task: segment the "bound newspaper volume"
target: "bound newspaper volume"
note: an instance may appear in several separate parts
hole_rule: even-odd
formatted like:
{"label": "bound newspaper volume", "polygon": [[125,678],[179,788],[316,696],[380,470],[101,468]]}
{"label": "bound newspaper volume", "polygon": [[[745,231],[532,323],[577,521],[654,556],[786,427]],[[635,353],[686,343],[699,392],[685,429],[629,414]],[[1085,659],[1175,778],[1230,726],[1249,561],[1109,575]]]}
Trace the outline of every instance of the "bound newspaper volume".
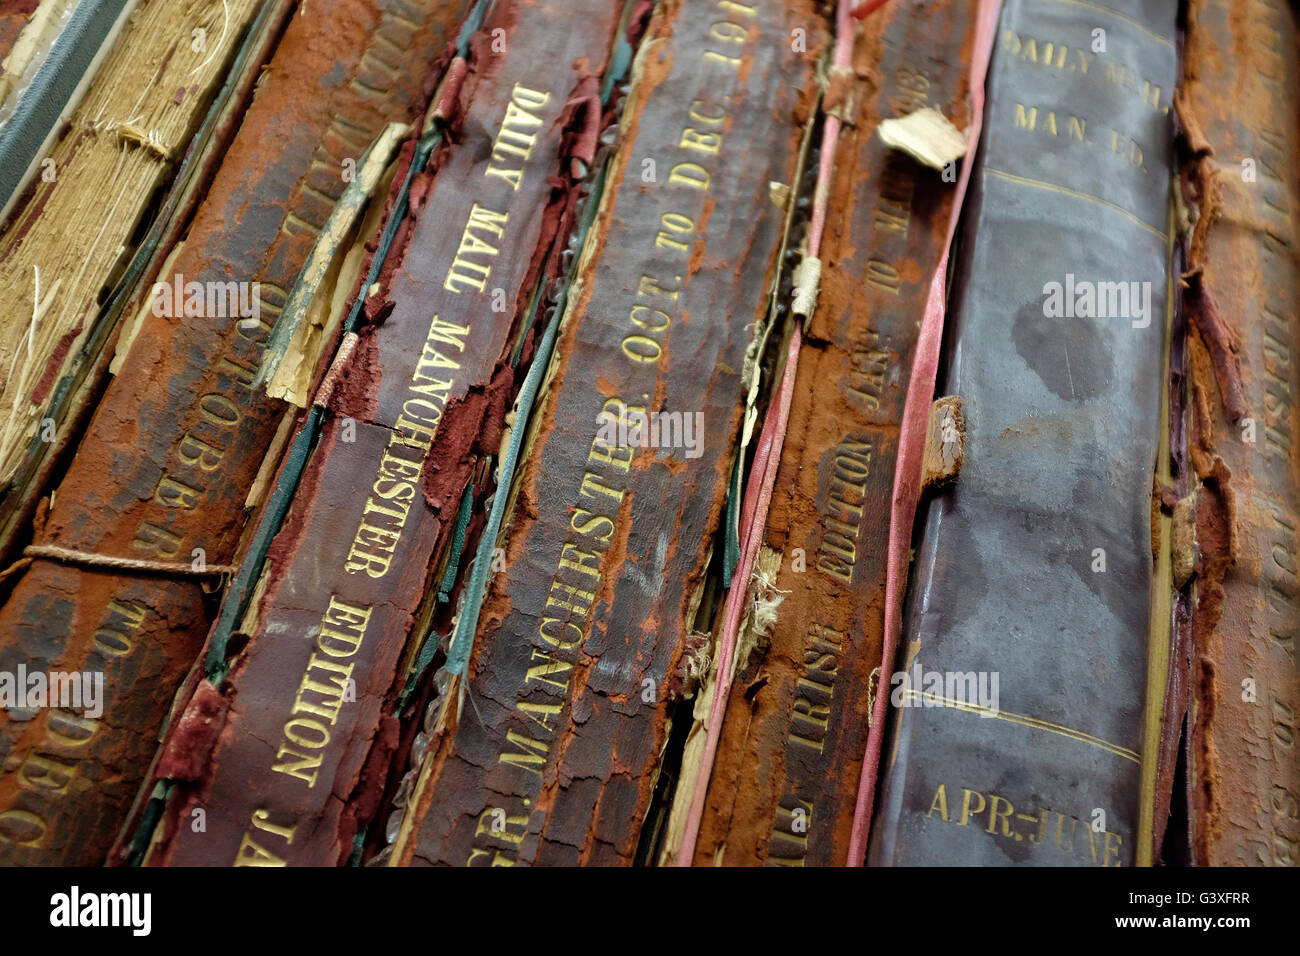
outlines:
{"label": "bound newspaper volume", "polygon": [[1162,2],[1137,3],[1124,15],[1104,7],[1007,0],[991,67],[985,124],[951,291],[944,392],[962,399],[967,443],[961,473],[928,507],[912,573],[899,660],[886,663],[878,692],[892,694],[894,729],[883,753],[882,782],[869,856],[872,864],[1130,865],[1134,857],[1152,579],[1151,501],[1160,431],[1170,254],[1170,100],[1176,73],[1174,9]]}

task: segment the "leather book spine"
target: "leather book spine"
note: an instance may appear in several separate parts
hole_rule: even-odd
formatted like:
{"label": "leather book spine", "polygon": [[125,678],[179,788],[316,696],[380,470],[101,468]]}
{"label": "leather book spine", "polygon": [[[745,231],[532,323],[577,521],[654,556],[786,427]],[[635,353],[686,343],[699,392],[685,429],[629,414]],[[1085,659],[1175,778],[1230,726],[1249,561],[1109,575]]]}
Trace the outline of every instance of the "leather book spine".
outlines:
{"label": "leather book spine", "polygon": [[[383,264],[382,322],[361,329],[286,524],[274,543],[242,632],[250,638],[223,689],[228,705],[201,778],[188,788],[170,837],[154,848],[150,861],[174,865],[336,865],[352,854],[360,808],[375,806],[388,735],[396,732],[393,703],[404,677],[397,666],[459,510],[461,494],[481,453],[495,454],[513,383],[509,356],[520,317],[527,314],[540,263],[558,234],[564,204],[549,205],[554,189],[572,193],[566,151],[575,123],[584,124],[589,110],[571,107],[596,85],[615,47],[622,5],[603,0],[499,0],[472,41],[460,100],[469,104],[455,122],[462,136],[442,154],[433,178],[421,182],[402,245]],[[200,832],[187,825],[201,809],[207,825]],[[199,694],[191,707],[208,708],[208,695]]]}
{"label": "leather book spine", "polygon": [[778,597],[770,630],[756,639],[747,659],[738,662],[695,854],[695,865],[844,865],[870,711],[873,676],[882,655],[884,560],[898,429],[918,327],[932,275],[942,251],[954,186],[952,180],[887,146],[876,133],[879,122],[927,107],[939,110],[961,129],[969,124],[967,60],[974,17],[968,3],[899,2],[871,14],[856,39],[853,82],[843,99],[857,107],[840,139],[821,257],[824,264],[817,309],[805,334],[790,416],[766,530],[766,547],[780,555],[780,567],[771,588]]}
{"label": "leather book spine", "polygon": [[881,865],[1131,865],[1136,838],[1153,571],[1152,494],[1160,438],[1171,240],[1169,103],[1176,75],[1175,4],[1146,0],[1116,7],[1007,0],[990,72],[984,133],[966,206],[964,238],[953,270],[943,391],[963,400],[966,455],[958,478],[927,507],[904,614],[900,660],[887,663],[878,688],[893,704],[868,862]]}
{"label": "leather book spine", "polygon": [[[1296,224],[1300,215],[1300,112],[1300,11],[1283,0],[1191,0],[1188,6],[1183,79],[1178,106],[1189,150],[1181,173],[1185,200],[1192,213],[1184,296],[1188,317],[1188,445],[1194,484],[1195,572],[1190,655],[1187,771],[1191,826],[1191,862],[1200,865],[1300,865],[1300,685],[1295,654],[1300,622],[1297,529],[1300,524],[1300,447],[1296,446],[1300,340],[1300,256]],[[1176,738],[1184,725],[1177,719],[1164,732]]]}
{"label": "leather book spine", "polygon": [[[135,249],[137,231],[147,225],[156,191],[165,190],[217,94],[260,5],[251,0],[186,0],[182,4],[145,0],[129,16],[119,38],[110,45],[81,102],[62,122],[51,106],[56,141],[41,147],[42,133],[25,142],[42,166],[0,236],[0,488],[9,493],[15,475],[34,450],[53,443],[63,424],[55,414],[54,392],[59,383],[78,374],[88,357],[85,346],[97,326],[100,300]],[[80,76],[75,63],[45,63],[41,76],[52,70],[61,78]],[[14,133],[21,121],[21,108],[0,130],[0,139]],[[33,87],[25,99],[45,99],[45,90]],[[0,167],[10,169],[8,157],[0,157]]]}
{"label": "leather book spine", "polygon": [[128,349],[131,325],[123,320],[148,307],[155,280],[170,251],[186,233],[197,205],[201,202],[248,107],[263,64],[269,60],[297,6],[295,0],[277,0],[260,6],[241,40],[213,102],[188,145],[153,215],[153,223],[139,242],[107,299],[88,322],[70,374],[61,375],[51,383],[43,415],[55,422],[53,440],[30,442],[0,502],[0,560],[6,567],[21,554],[38,505],[74,451],[115,364],[117,346]]}
{"label": "leather book spine", "polygon": [[767,316],[786,212],[770,186],[796,181],[801,130],[795,111],[811,107],[815,54],[824,40],[824,24],[807,1],[666,0],[655,13],[634,69],[632,87],[597,220],[583,251],[524,465],[516,479],[514,516],[501,537],[507,565],[491,581],[464,685],[464,699],[427,751],[394,845],[392,863],[426,865],[614,865],[632,863],[652,794],[713,539],[720,525],[744,404],[742,373],[751,337]]}
{"label": "leather book spine", "polygon": [[[68,558],[31,558],[0,613],[0,668],[104,673],[103,713],[97,717],[51,709],[32,714],[0,713],[0,861],[13,864],[102,862],[147,769],[175,692],[208,631],[215,608],[206,580],[184,570],[231,563],[246,520],[245,500],[284,414],[284,405],[249,389],[272,324],[344,185],[344,160],[358,158],[387,121],[418,118],[426,96],[423,85],[459,20],[459,7],[437,0],[320,0],[294,16],[171,270],[186,283],[257,282],[258,326],[234,317],[148,315],[109,386],[47,512],[38,513],[34,543],[62,548]],[[98,557],[176,562],[177,572],[137,572],[95,565]]]}

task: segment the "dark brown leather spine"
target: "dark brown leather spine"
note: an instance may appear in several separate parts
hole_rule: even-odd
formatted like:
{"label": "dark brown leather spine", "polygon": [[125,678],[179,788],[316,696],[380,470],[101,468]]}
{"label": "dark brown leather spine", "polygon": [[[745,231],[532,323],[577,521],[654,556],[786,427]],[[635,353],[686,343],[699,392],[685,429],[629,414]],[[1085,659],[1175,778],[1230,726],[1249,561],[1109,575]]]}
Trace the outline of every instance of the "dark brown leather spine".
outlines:
{"label": "dark brown leather spine", "polygon": [[[209,565],[231,562],[246,519],[244,501],[285,407],[249,389],[268,331],[343,186],[343,159],[359,157],[386,122],[416,118],[425,81],[459,18],[459,6],[439,0],[315,0],[294,17],[173,267],[189,281],[259,281],[263,326],[248,332],[234,319],[148,317],[117,377],[109,386],[47,515],[38,516],[36,542],[95,554],[191,563],[198,547]],[[0,861],[12,864],[83,864],[103,861],[156,748],[158,730],[209,626],[214,608],[194,577],[131,573],[38,559],[22,575],[0,614],[0,668],[105,672],[105,710],[98,720],[50,709],[25,720],[0,712]]]}
{"label": "dark brown leather spine", "polygon": [[[722,511],[744,399],[741,373],[755,324],[765,317],[785,213],[770,199],[770,182],[790,184],[796,174],[799,131],[793,110],[812,84],[812,64],[825,29],[807,1],[666,0],[642,45],[623,126],[627,137],[613,161],[598,221],[589,238],[552,368],[550,392],[535,414],[531,452],[516,484],[517,504],[504,541],[508,566],[494,578],[481,618],[463,703],[442,737],[431,744],[392,859],[399,863],[472,865],[625,864],[633,860],[668,729],[669,702]],[[703,431],[697,457],[680,447],[640,448],[622,445],[600,427],[636,410],[701,417]]]}
{"label": "dark brown leather spine", "polygon": [[[389,283],[381,296],[394,305],[381,324],[363,330],[284,529],[276,540],[244,628],[251,641],[224,688],[230,708],[201,779],[190,787],[169,838],[154,849],[150,860],[175,865],[335,865],[350,856],[363,808],[375,805],[374,780],[382,779],[386,734],[394,732],[393,701],[399,661],[475,462],[498,447],[482,447],[479,434],[499,436],[510,393],[510,347],[543,258],[557,235],[560,215],[544,215],[554,185],[571,186],[562,157],[570,132],[565,109],[584,85],[594,86],[612,52],[621,5],[604,0],[499,0],[471,45],[470,71],[459,97],[470,105],[460,122],[464,137],[450,148],[406,225],[406,245],[383,264]],[[446,416],[447,407],[467,402],[482,414]],[[204,829],[189,826],[203,809]],[[190,709],[209,706],[201,694]]]}
{"label": "dark brown leather spine", "polygon": [[890,4],[868,18],[855,43],[854,123],[840,135],[823,249],[824,269],[817,311],[805,334],[787,432],[767,526],[766,545],[781,554],[775,623],[765,645],[738,664],[696,849],[695,865],[843,865],[845,861],[871,705],[873,674],[881,660],[886,542],[900,418],[929,281],[942,251],[954,182],[885,146],[875,131],[879,121],[931,106],[965,129],[969,122],[967,62],[974,11],[962,0],[935,3],[914,1]]}
{"label": "dark brown leather spine", "polygon": [[1195,475],[1196,580],[1191,649],[1189,770],[1192,862],[1205,865],[1300,865],[1300,762],[1296,738],[1300,723],[1300,683],[1295,652],[1300,623],[1297,528],[1300,523],[1300,447],[1296,445],[1300,338],[1300,255],[1296,225],[1300,214],[1300,42],[1300,14],[1284,0],[1190,0],[1179,111],[1192,153],[1183,170],[1184,194],[1194,214],[1184,295],[1192,330],[1188,343],[1190,461]]}

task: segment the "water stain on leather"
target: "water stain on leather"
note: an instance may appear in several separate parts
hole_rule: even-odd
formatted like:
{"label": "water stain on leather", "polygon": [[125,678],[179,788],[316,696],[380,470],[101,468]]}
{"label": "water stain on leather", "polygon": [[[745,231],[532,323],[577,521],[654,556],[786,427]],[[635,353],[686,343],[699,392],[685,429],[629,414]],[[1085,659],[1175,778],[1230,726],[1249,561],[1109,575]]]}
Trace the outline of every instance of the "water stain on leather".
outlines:
{"label": "water stain on leather", "polygon": [[[1017,313],[1011,333],[1017,352],[1050,390],[1064,400],[1075,402],[1095,398],[1111,385],[1114,370],[1109,351],[1092,320],[1081,318],[1051,318],[1044,314],[1045,294],[1025,304]],[[1088,356],[1088,361],[1071,364],[1070,354]],[[1102,357],[1107,358],[1104,363],[1097,361]]]}

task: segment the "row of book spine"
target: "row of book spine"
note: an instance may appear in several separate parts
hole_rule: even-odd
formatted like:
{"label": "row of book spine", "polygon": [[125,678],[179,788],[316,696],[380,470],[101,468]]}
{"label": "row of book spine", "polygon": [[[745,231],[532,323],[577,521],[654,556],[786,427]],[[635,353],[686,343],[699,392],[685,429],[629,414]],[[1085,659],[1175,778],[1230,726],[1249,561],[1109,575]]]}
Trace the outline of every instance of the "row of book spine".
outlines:
{"label": "row of book spine", "polygon": [[[103,672],[104,711],[0,709],[0,862],[19,864],[271,865],[780,865],[1300,863],[1296,533],[1300,456],[1293,447],[1297,180],[1300,13],[1286,1],[895,0],[882,6],[791,0],[337,0],[224,5],[227,34],[190,64],[190,31],[223,4],[139,2],[75,111],[50,181],[32,180],[0,238],[15,335],[4,340],[6,437],[0,671]],[[884,142],[880,125],[929,110],[973,134],[964,156],[947,163]],[[172,34],[174,69],[195,70],[178,93],[161,73],[154,136],[139,132],[138,57]],[[185,286],[256,282],[252,317],[181,307]],[[72,238],[42,298],[25,277],[53,257],[60,222],[101,218],[110,240]],[[1132,289],[1123,314],[1090,314],[1077,289]],[[99,170],[114,148],[138,166]],[[908,411],[941,395],[927,424]]]}

